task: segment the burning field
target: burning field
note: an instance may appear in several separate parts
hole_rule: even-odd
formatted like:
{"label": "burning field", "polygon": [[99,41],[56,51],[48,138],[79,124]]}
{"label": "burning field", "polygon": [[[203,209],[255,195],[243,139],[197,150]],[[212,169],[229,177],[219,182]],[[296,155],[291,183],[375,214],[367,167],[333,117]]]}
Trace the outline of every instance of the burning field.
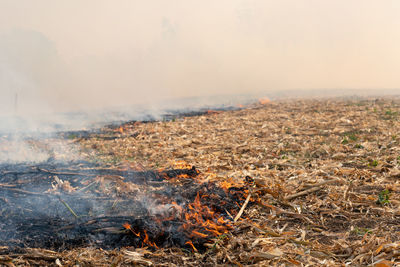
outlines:
{"label": "burning field", "polygon": [[[352,266],[393,266],[400,261],[400,98],[380,98],[287,100],[273,102],[263,99],[258,103],[227,111],[209,111],[191,116],[169,116],[165,121],[133,122],[110,126],[91,132],[61,132],[56,139],[76,148],[79,157],[63,159],[63,151],[56,150],[49,159],[35,163],[2,163],[0,167],[0,263],[7,266],[45,265],[68,266],[184,266],[248,265],[261,266],[338,266],[346,264]],[[28,140],[31,145],[46,150],[53,149],[42,145],[47,140]]]}

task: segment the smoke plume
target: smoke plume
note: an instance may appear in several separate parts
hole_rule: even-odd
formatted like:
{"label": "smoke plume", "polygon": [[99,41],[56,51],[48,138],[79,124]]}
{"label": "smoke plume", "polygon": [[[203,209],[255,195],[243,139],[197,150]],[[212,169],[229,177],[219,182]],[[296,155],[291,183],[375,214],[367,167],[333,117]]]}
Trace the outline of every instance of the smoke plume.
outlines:
{"label": "smoke plume", "polygon": [[110,106],[157,103],[166,99],[199,96],[262,93],[291,89],[352,88],[364,89],[399,88],[400,79],[396,72],[400,65],[399,3],[395,1],[384,2],[368,1],[336,1],[332,2],[310,1],[244,1],[240,0],[204,1],[111,1],[98,0],[56,2],[48,0],[32,1],[17,1],[5,0],[0,3],[0,114],[26,114],[95,108]]}

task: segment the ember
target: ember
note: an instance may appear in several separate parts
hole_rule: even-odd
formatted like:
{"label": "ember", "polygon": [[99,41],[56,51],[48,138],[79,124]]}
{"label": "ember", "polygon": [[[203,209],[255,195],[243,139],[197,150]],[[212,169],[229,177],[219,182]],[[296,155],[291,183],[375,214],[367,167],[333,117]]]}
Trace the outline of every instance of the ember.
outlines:
{"label": "ember", "polygon": [[85,162],[81,162],[70,165],[65,165],[58,163],[32,166],[26,165],[0,165],[0,189],[4,197],[0,203],[1,213],[0,245],[7,245],[13,247],[40,247],[60,250],[79,246],[92,245],[105,248],[112,248],[124,246],[149,247],[156,249],[160,247],[177,246],[186,247],[192,251],[204,250],[206,243],[232,229],[231,220],[227,213],[237,214],[246,195],[245,184],[205,182],[198,170],[182,162],[176,164],[176,169],[156,171],[136,171],[104,168]]}

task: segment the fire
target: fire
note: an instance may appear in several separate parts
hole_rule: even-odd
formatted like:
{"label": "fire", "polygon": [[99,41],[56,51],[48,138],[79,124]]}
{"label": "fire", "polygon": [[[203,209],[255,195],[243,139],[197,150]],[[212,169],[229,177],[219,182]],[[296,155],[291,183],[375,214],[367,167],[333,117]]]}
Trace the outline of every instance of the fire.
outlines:
{"label": "fire", "polygon": [[186,178],[184,179],[189,178],[191,178],[186,174],[180,174],[175,177],[177,178]]}
{"label": "fire", "polygon": [[201,233],[195,230],[192,231],[192,236],[196,236],[201,238],[205,238],[209,236],[206,234]]}
{"label": "fire", "polygon": [[[212,236],[217,237],[227,232],[233,227],[230,223],[210,209],[209,207],[201,203],[201,198],[198,192],[194,202],[188,205],[188,211],[184,214],[185,222],[182,228],[188,233],[190,237],[201,238],[205,238],[211,235]],[[208,234],[203,233],[198,231],[198,229],[202,229],[203,232],[208,232]]]}
{"label": "fire", "polygon": [[259,103],[263,105],[269,104],[271,102],[269,98],[265,97],[259,99]]}
{"label": "fire", "polygon": [[[158,249],[158,247],[155,243],[155,242],[150,241],[149,237],[145,228],[143,231],[142,239],[143,237],[142,245],[145,244],[155,248]],[[141,237],[140,232],[138,233],[134,232],[130,224],[126,222],[126,223],[123,224],[123,227],[131,232],[136,236],[140,238]]]}
{"label": "fire", "polygon": [[165,180],[170,180],[170,182],[180,181],[178,180],[183,179],[187,179],[192,178],[189,175],[185,174],[179,174],[173,177],[169,177],[168,175],[164,173],[162,176]]}
{"label": "fire", "polygon": [[126,222],[126,223],[123,224],[123,227],[128,230],[129,230],[135,235],[138,237],[140,237],[140,233],[137,233],[132,230],[134,229],[132,229],[130,224]]}
{"label": "fire", "polygon": [[150,241],[149,238],[149,237],[146,230],[144,228],[144,236],[143,243],[155,248],[158,249],[158,247],[155,243]]}
{"label": "fire", "polygon": [[132,229],[131,228],[131,225],[129,223],[125,222],[123,225],[124,228],[128,230]]}
{"label": "fire", "polygon": [[219,183],[219,186],[225,190],[228,190],[229,188],[236,187],[243,187],[243,182],[237,182],[232,179],[234,178],[229,178],[227,179],[226,179]]}
{"label": "fire", "polygon": [[190,245],[193,251],[196,252],[198,251],[192,242],[193,241],[188,241],[184,244]]}
{"label": "fire", "polygon": [[[152,219],[161,230],[160,232],[149,232],[142,228],[137,234],[129,223],[124,223],[123,227],[131,232],[138,237],[137,241],[141,242],[143,246],[158,248],[156,242],[164,243],[165,238],[169,238],[168,233],[170,225],[177,225],[176,230],[182,233],[184,238],[182,243],[190,247],[195,252],[204,247],[203,244],[211,239],[220,237],[233,229],[233,218],[231,214],[235,215],[240,208],[248,192],[245,186],[245,181],[237,180],[230,178],[217,182],[211,182],[219,180],[214,176],[207,174],[208,179],[204,179],[202,175],[196,176],[200,173],[184,161],[177,161],[172,163],[176,169],[177,174],[173,177],[163,173],[162,177],[169,183],[179,186],[179,180],[183,181],[187,184],[195,185],[195,188],[199,188],[195,195],[189,195],[190,201],[185,203],[185,199],[174,201],[167,196],[158,195],[159,204],[163,207],[163,211]],[[194,171],[195,170],[195,174],[182,172],[183,169]],[[135,227],[136,232],[140,230]],[[185,190],[183,185],[182,190]]]}

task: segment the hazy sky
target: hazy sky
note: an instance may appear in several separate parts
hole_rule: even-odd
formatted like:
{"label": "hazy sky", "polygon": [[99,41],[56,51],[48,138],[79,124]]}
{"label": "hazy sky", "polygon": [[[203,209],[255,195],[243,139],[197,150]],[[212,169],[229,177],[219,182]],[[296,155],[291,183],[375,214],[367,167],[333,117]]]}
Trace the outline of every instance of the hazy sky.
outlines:
{"label": "hazy sky", "polygon": [[301,88],[400,88],[400,1],[338,0],[327,1],[321,0],[228,0],[136,1],[70,0],[66,1],[48,0],[0,0],[0,115],[12,109],[16,91],[18,95],[19,105],[31,109],[46,107],[51,110],[66,108],[147,102],[154,98],[252,92]]}

